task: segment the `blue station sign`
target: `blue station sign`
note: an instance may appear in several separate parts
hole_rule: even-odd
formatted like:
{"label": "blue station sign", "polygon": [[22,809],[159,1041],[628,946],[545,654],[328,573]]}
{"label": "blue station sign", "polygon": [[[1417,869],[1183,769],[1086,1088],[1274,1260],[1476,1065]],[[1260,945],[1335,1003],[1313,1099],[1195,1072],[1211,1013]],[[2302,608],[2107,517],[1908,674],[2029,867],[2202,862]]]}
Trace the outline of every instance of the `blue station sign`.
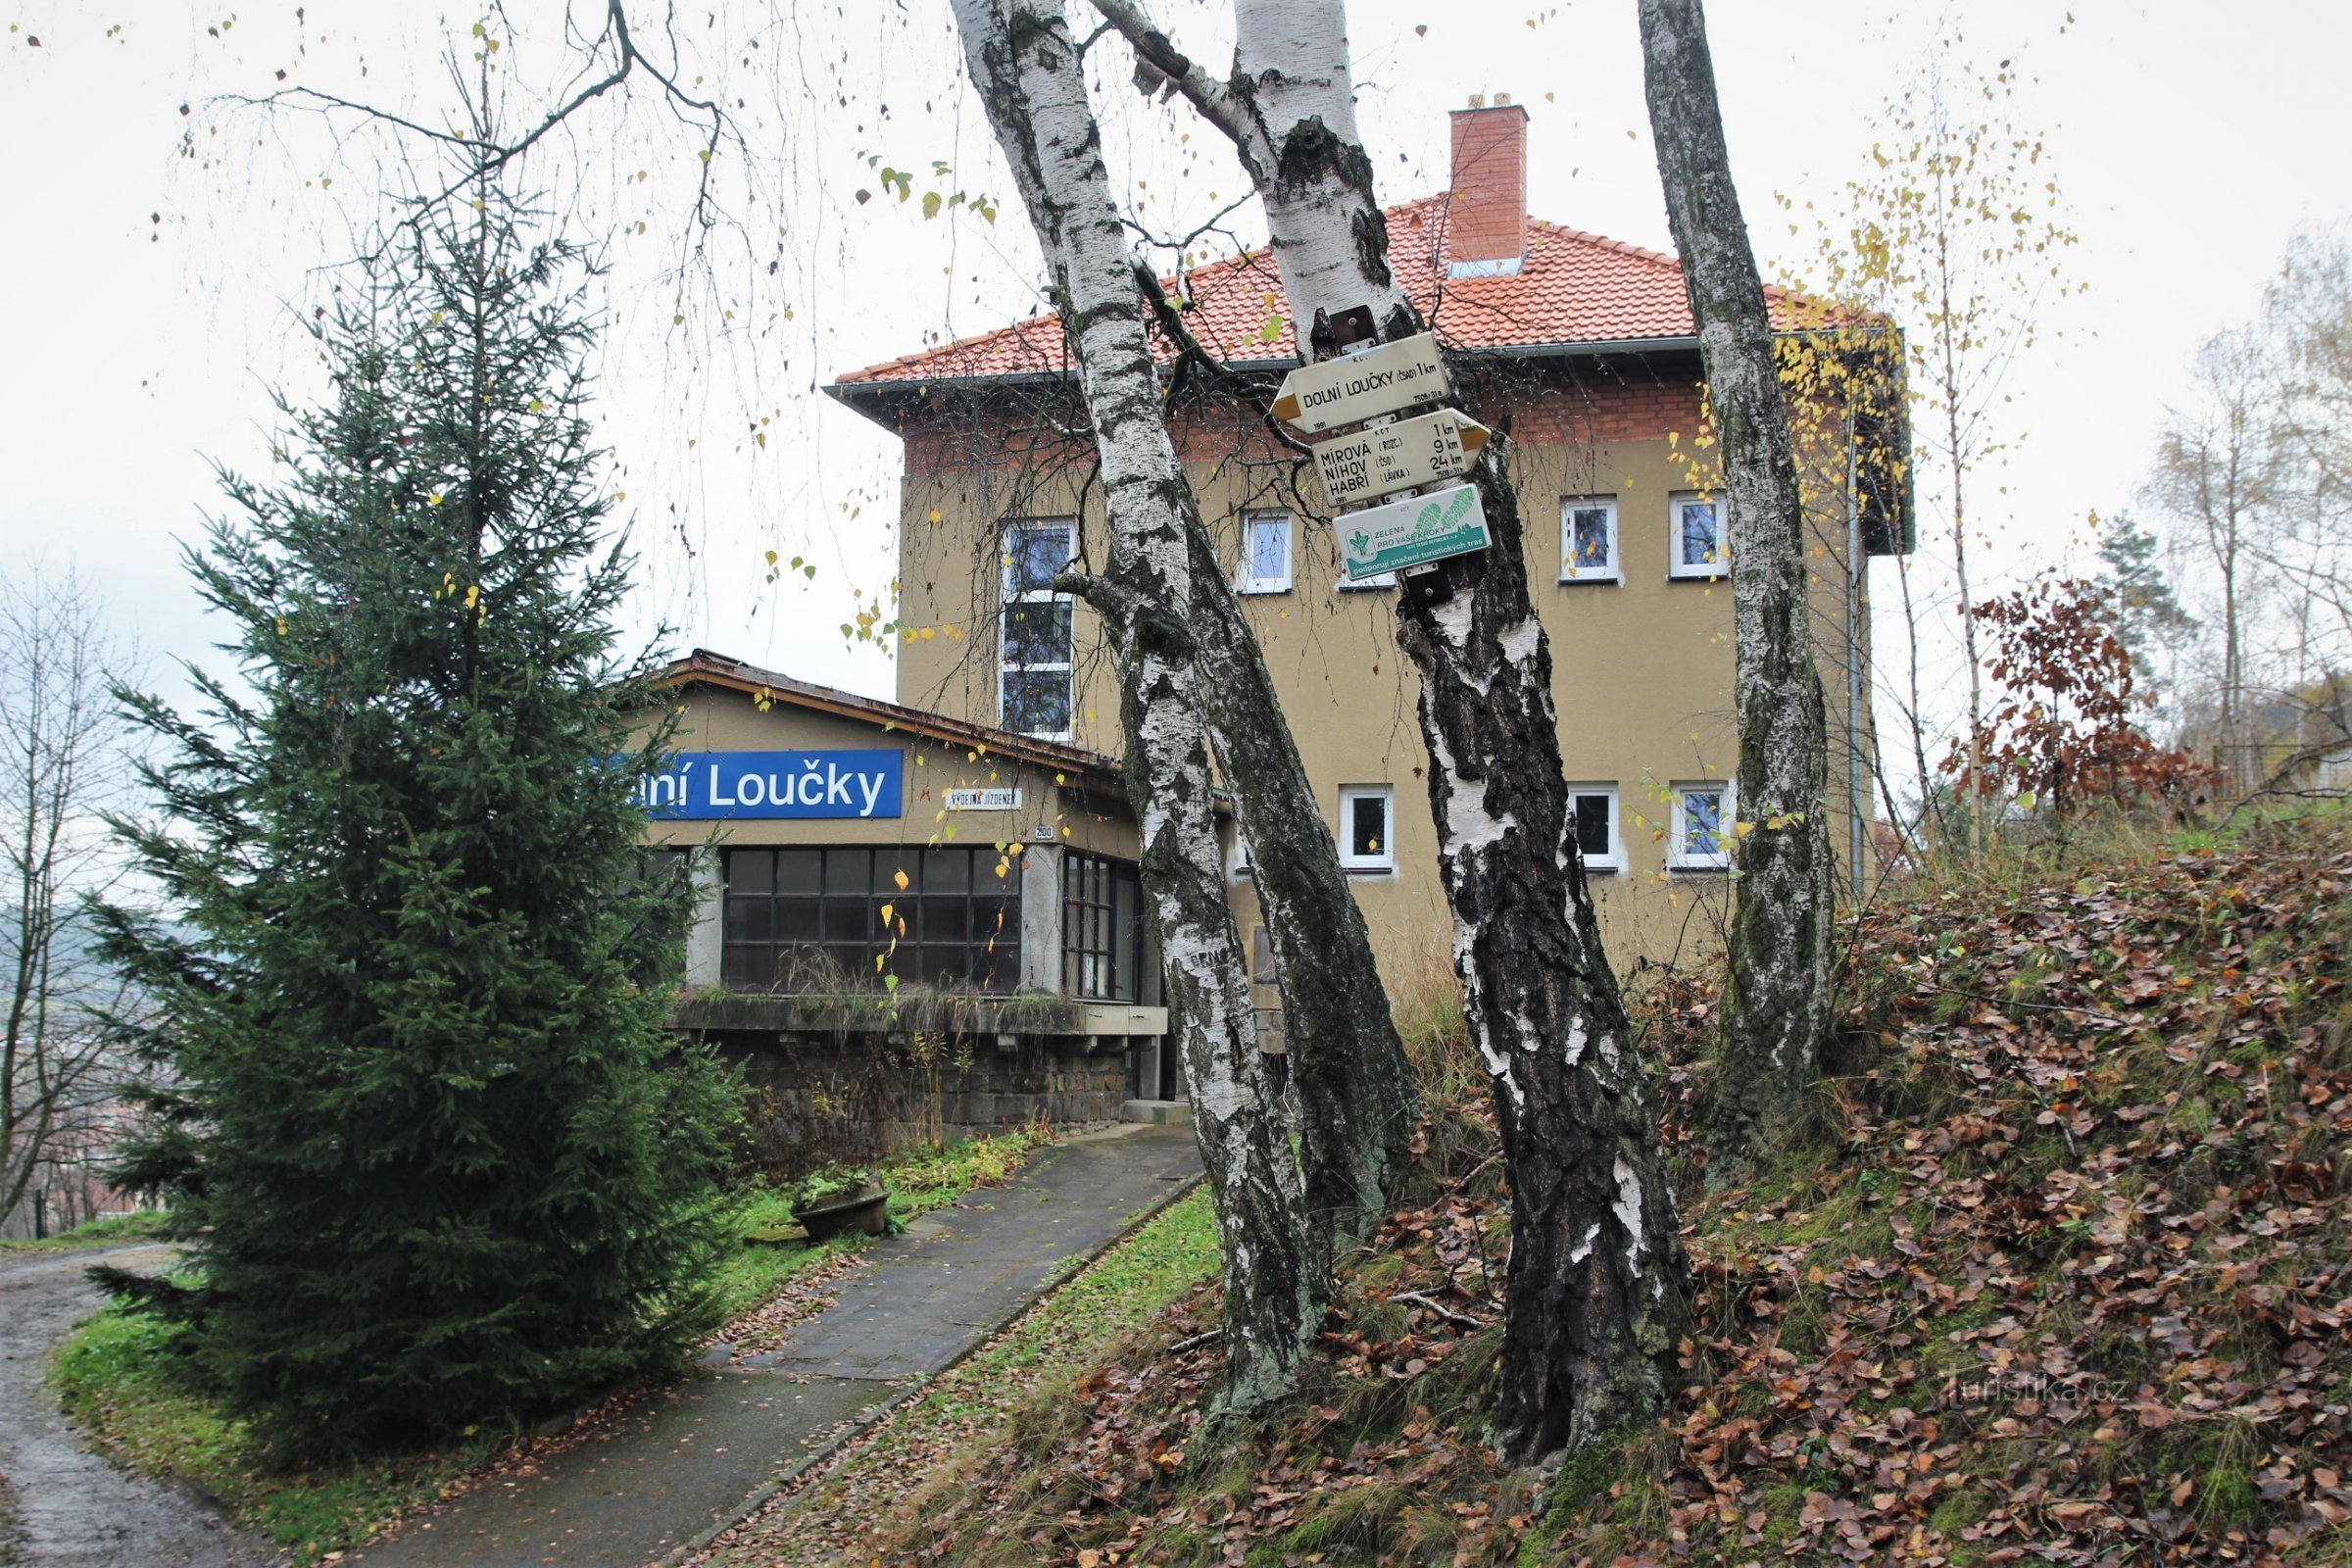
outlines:
{"label": "blue station sign", "polygon": [[904,753],[899,750],[853,750],[681,753],[663,772],[639,780],[635,799],[656,819],[899,818],[904,814]]}

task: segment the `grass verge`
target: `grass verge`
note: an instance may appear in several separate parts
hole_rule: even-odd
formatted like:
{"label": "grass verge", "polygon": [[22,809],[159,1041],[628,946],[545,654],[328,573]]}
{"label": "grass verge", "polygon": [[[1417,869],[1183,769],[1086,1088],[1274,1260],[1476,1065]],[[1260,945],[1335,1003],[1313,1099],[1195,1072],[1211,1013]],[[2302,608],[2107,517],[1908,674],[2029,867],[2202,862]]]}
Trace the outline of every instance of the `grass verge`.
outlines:
{"label": "grass verge", "polygon": [[65,1233],[37,1240],[0,1241],[0,1254],[15,1252],[52,1252],[119,1246],[145,1239],[156,1234],[165,1217],[161,1210],[143,1210],[95,1219]]}
{"label": "grass verge", "polygon": [[[267,1534],[306,1564],[356,1546],[410,1510],[455,1495],[476,1478],[505,1464],[522,1462],[552,1444],[569,1443],[594,1419],[554,1440],[498,1429],[472,1429],[432,1450],[273,1473],[243,1425],[222,1415],[210,1394],[192,1379],[181,1348],[185,1331],[113,1305],[83,1323],[55,1355],[49,1380],[65,1410],[98,1451],[140,1473],[188,1483],[217,1497],[232,1518]],[[815,1266],[857,1250],[863,1238],[847,1238],[820,1245],[749,1241],[791,1225],[787,1192],[761,1184],[745,1194],[740,1228],[746,1239],[722,1261],[715,1283],[731,1319],[752,1313]],[[875,1167],[892,1194],[891,1213],[901,1221],[948,1205],[974,1187],[1003,1182],[1050,1136],[1040,1126],[941,1149],[910,1152]],[[625,1404],[625,1393],[605,1409]]]}

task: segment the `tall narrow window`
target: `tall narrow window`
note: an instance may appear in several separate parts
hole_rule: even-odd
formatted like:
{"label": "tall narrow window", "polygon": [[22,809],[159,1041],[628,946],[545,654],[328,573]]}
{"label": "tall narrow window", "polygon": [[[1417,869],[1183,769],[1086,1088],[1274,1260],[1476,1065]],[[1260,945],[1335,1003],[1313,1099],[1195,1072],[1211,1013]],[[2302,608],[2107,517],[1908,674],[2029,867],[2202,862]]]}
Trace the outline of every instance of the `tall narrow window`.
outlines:
{"label": "tall narrow window", "polygon": [[1292,549],[1293,518],[1286,513],[1262,513],[1250,514],[1245,520],[1243,540],[1244,559],[1236,589],[1243,594],[1267,594],[1289,592],[1293,585]]}
{"label": "tall narrow window", "polygon": [[1051,582],[1075,557],[1075,524],[1067,520],[1014,523],[1004,530],[1001,662],[1001,722],[1006,730],[1045,737],[1067,738],[1074,707],[1072,601],[1053,591]]}
{"label": "tall narrow window", "polygon": [[1394,819],[1393,787],[1384,784],[1344,786],[1340,793],[1340,858],[1343,868],[1350,870],[1391,870],[1396,864],[1391,833]]}
{"label": "tall narrow window", "polygon": [[1588,871],[1615,871],[1623,869],[1624,861],[1617,826],[1618,793],[1615,785],[1576,784],[1569,787],[1578,846]]}
{"label": "tall narrow window", "polygon": [[1617,503],[1614,497],[1568,498],[1562,502],[1560,582],[1614,582],[1620,580],[1617,535]]}
{"label": "tall narrow window", "polygon": [[1728,536],[1725,527],[1725,511],[1722,497],[1680,492],[1671,497],[1670,575],[1680,577],[1716,577],[1729,573]]}
{"label": "tall narrow window", "polygon": [[1063,860],[1063,989],[1067,996],[1135,1002],[1140,982],[1143,933],[1140,875],[1134,864],[1072,851]]}

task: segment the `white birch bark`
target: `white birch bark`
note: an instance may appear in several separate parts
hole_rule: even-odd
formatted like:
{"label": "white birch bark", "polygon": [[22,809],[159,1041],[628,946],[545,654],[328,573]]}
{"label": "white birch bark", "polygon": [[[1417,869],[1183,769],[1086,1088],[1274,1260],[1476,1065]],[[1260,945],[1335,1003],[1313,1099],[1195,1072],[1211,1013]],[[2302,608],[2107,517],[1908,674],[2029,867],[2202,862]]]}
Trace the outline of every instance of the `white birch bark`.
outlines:
{"label": "white birch bark", "polygon": [[1300,1183],[1256,1048],[1244,955],[1230,909],[1214,826],[1208,740],[1184,609],[1193,601],[1193,565],[1183,511],[1188,493],[1159,407],[1160,388],[1143,322],[1131,258],[1113,203],[1079,56],[1057,0],[954,0],[968,66],[1039,237],[1095,429],[1112,541],[1104,577],[1071,582],[1101,612],[1121,687],[1128,788],[1138,813],[1147,903],[1166,964],[1193,1101],[1194,1122],[1216,1206],[1226,1284],[1227,1412],[1248,1411],[1288,1391],[1320,1317],[1322,1281],[1312,1266]]}
{"label": "white birch bark", "polygon": [[[1662,1403],[1681,1316],[1682,1258],[1645,1084],[1582,877],[1560,758],[1546,635],[1529,597],[1514,495],[1496,459],[1476,469],[1494,544],[1484,555],[1444,564],[1431,586],[1406,585],[1398,638],[1422,675],[1419,717],[1432,760],[1430,790],[1468,1025],[1492,1078],[1513,1194],[1513,1232],[1496,1430],[1505,1460],[1520,1462],[1591,1441]],[[1115,27],[1231,139],[1267,209],[1272,244],[1303,349],[1327,358],[1329,318],[1367,305],[1386,342],[1421,329],[1417,315],[1388,267],[1386,230],[1355,126],[1344,16],[1337,0],[1237,0],[1237,60],[1226,81],[1215,81],[1173,48],[1132,0],[1095,0]]]}

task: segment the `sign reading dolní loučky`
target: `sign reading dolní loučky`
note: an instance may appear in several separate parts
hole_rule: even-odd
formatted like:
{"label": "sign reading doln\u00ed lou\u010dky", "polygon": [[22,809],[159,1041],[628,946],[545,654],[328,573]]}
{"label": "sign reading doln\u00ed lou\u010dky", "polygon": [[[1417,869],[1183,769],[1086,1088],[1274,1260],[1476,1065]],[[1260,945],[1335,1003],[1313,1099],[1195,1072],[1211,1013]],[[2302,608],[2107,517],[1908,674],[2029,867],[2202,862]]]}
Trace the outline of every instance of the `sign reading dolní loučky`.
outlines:
{"label": "sign reading doln\u00ed lou\u010dky", "polygon": [[1348,514],[1336,519],[1346,575],[1353,581],[1485,548],[1491,543],[1476,486],[1466,484]]}
{"label": "sign reading doln\u00ed lou\u010dky", "polygon": [[1451,391],[1435,337],[1425,332],[1346,357],[1301,367],[1286,375],[1270,413],[1304,434],[1313,434],[1407,409],[1443,401]]}
{"label": "sign reading doln\u00ed lou\u010dky", "polygon": [[678,753],[663,771],[639,781],[636,801],[651,816],[660,819],[900,818],[904,813],[904,753],[895,749]]}

